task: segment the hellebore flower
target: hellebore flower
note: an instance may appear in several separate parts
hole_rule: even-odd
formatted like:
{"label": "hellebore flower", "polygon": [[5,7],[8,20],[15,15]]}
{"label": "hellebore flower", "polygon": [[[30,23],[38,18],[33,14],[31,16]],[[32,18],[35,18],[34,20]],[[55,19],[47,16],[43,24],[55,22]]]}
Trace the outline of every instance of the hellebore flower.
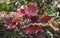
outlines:
{"label": "hellebore flower", "polygon": [[48,23],[49,20],[51,20],[51,17],[45,14],[43,14],[40,18],[40,22],[44,24],[44,23]]}
{"label": "hellebore flower", "polygon": [[18,9],[18,15],[23,18],[29,18],[29,16],[24,13],[24,9]]}
{"label": "hellebore flower", "polygon": [[30,24],[26,27],[26,32],[29,34],[35,33],[34,34],[42,30],[43,29],[39,26],[35,24],[32,23]]}
{"label": "hellebore flower", "polygon": [[3,25],[9,29],[11,29],[15,28],[15,25],[13,23],[11,23]]}
{"label": "hellebore flower", "polygon": [[13,18],[12,21],[14,22],[18,22],[19,21],[18,18]]}
{"label": "hellebore flower", "polygon": [[38,11],[37,5],[33,3],[30,3],[26,5],[25,10],[25,14],[27,14],[29,16],[33,16],[37,15]]}
{"label": "hellebore flower", "polygon": [[12,22],[11,25],[10,23],[8,27],[6,28],[11,29],[15,28],[15,26]]}
{"label": "hellebore flower", "polygon": [[22,8],[18,9],[18,14],[21,18],[22,17],[26,14],[24,14],[24,9],[20,9]]}

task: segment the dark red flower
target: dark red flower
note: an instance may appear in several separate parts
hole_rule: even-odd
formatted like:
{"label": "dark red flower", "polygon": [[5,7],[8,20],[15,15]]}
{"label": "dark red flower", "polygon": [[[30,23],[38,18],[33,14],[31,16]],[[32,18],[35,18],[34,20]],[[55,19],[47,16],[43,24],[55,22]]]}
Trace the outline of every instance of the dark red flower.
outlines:
{"label": "dark red flower", "polygon": [[39,26],[35,24],[32,23],[30,24],[26,27],[26,31],[28,34],[37,33],[37,32],[42,30],[43,29]]}
{"label": "dark red flower", "polygon": [[40,18],[40,22],[43,23],[48,23],[49,20],[51,20],[51,16],[49,16],[45,14],[43,14]]}

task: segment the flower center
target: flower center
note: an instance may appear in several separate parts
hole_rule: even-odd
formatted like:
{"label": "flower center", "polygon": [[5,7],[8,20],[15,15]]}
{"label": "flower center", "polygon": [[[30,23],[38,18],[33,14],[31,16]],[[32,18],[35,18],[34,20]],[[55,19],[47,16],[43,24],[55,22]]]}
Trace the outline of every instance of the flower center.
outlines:
{"label": "flower center", "polygon": [[31,28],[35,30],[35,26],[34,26]]}
{"label": "flower center", "polygon": [[30,7],[29,10],[31,10],[33,13],[35,11],[34,8],[35,7]]}

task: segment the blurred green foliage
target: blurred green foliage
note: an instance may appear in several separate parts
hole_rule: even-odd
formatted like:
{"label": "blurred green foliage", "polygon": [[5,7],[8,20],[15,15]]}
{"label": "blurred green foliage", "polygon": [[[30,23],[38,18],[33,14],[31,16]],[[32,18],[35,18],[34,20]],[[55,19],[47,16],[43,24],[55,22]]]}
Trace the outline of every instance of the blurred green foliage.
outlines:
{"label": "blurred green foliage", "polygon": [[4,3],[0,3],[0,11],[10,11],[11,10],[10,7],[11,9],[10,5],[5,5]]}

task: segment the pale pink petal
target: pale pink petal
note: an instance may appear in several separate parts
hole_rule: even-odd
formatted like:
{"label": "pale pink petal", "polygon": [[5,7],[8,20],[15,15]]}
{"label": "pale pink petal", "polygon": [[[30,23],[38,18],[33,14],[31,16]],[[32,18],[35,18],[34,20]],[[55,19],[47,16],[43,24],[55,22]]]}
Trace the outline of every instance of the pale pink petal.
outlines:
{"label": "pale pink petal", "polygon": [[37,5],[33,3],[30,3],[26,5],[25,10],[25,14],[33,16],[36,16],[38,12],[38,10]]}

